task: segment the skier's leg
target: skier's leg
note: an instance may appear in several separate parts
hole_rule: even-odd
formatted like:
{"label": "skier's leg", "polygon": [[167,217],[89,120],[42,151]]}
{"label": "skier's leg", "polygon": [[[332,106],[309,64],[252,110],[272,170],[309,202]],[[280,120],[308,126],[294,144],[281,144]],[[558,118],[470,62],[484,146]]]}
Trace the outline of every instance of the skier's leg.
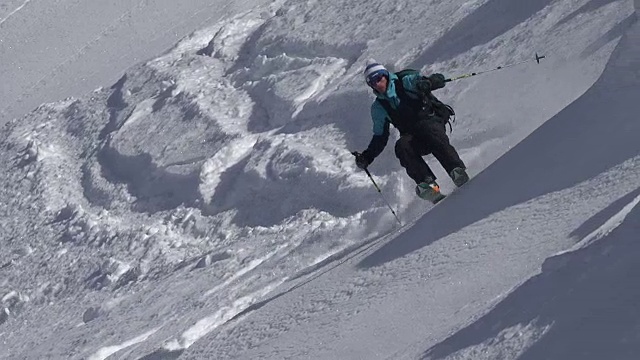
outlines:
{"label": "skier's leg", "polygon": [[429,147],[431,152],[447,172],[450,175],[454,169],[459,168],[466,169],[466,166],[459,156],[457,151],[450,143],[450,141],[446,133],[445,121],[438,117],[434,117],[419,122],[418,127],[419,134]]}
{"label": "skier's leg", "polygon": [[402,135],[395,145],[395,151],[396,157],[400,160],[400,164],[404,167],[409,177],[410,177],[418,184],[425,181],[429,177],[435,180],[435,176],[427,164],[422,157],[427,153],[424,147],[420,147],[420,142],[411,135]]}

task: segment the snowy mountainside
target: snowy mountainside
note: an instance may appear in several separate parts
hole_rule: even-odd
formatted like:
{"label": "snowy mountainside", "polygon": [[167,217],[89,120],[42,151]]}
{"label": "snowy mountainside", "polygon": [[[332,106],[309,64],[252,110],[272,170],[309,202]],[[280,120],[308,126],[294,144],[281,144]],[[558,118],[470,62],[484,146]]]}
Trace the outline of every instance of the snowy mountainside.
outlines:
{"label": "snowy mountainside", "polygon": [[[632,254],[638,250],[637,235],[640,198],[640,148],[637,142],[639,104],[633,100],[640,86],[640,22],[629,22],[603,73],[594,86],[481,173],[468,184],[402,232],[350,256],[341,266],[281,295],[260,307],[259,311],[237,320],[236,325],[212,332],[181,354],[180,358],[193,359],[212,357],[252,359],[257,358],[503,359],[563,359],[577,357],[588,359],[635,359],[640,348],[636,330],[639,323],[635,280],[640,270]],[[610,105],[593,109],[594,102]],[[485,191],[498,185],[501,191]]]}
{"label": "snowy mountainside", "polygon": [[[122,359],[159,349],[156,356],[176,356],[251,308],[332,259],[376,241],[396,236],[395,221],[365,176],[355,169],[349,150],[364,149],[371,133],[368,108],[371,98],[360,77],[364,61],[372,56],[396,68],[414,66],[426,72],[445,71],[450,75],[531,58],[533,48],[549,56],[545,63],[511,69],[448,86],[439,96],[455,106],[459,117],[452,139],[475,175],[588,89],[602,71],[628,20],[630,6],[621,0],[590,8],[587,2],[536,1],[526,12],[497,21],[490,29],[484,26],[497,10],[514,10],[504,2],[439,2],[417,5],[406,2],[274,2],[195,32],[166,54],[128,70],[118,82],[81,97],[42,105],[33,112],[3,128],[1,210],[3,214],[0,293],[3,297],[0,330],[8,347],[0,353],[0,357],[104,358],[117,352]],[[413,194],[412,186],[388,148],[371,169],[405,223],[411,223],[428,209]],[[490,38],[463,37],[471,30],[493,34]],[[373,21],[389,15],[389,23]],[[447,35],[456,48],[446,47]]]}

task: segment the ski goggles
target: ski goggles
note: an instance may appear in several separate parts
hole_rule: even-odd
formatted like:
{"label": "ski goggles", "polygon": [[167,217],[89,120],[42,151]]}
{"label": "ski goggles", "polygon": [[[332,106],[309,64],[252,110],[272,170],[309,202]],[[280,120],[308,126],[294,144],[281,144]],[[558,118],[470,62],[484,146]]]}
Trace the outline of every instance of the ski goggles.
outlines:
{"label": "ski goggles", "polygon": [[383,70],[380,70],[372,74],[367,77],[367,84],[371,87],[375,86],[377,83],[381,81],[384,77],[388,76],[387,72]]}

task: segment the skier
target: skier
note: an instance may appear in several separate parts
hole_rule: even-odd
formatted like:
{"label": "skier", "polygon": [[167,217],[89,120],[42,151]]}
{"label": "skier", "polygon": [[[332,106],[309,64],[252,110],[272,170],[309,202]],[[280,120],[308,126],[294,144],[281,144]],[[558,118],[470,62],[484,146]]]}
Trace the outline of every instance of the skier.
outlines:
{"label": "skier", "polygon": [[390,124],[400,131],[400,137],[395,146],[395,153],[408,175],[417,183],[416,192],[419,197],[435,203],[444,198],[436,181],[436,176],[422,157],[429,154],[433,154],[450,176],[456,186],[460,187],[469,180],[465,165],[450,142],[446,132],[446,125],[453,112],[450,107],[440,102],[430,91],[445,87],[445,77],[438,73],[425,77],[417,71],[407,70],[392,74],[382,65],[370,59],[367,63],[364,73],[366,83],[372,88],[376,98],[371,107],[371,115],[373,122],[373,136],[366,150],[361,153],[354,153],[357,167],[365,170],[384,149],[388,141]]}

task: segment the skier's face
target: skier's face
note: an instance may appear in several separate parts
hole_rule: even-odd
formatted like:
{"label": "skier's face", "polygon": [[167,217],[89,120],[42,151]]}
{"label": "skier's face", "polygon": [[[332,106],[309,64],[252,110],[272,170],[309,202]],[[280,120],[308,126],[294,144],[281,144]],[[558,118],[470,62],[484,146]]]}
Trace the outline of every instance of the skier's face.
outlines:
{"label": "skier's face", "polygon": [[382,93],[386,92],[388,81],[388,80],[386,76],[382,76],[375,82],[370,84],[371,87],[375,90],[380,93]]}

